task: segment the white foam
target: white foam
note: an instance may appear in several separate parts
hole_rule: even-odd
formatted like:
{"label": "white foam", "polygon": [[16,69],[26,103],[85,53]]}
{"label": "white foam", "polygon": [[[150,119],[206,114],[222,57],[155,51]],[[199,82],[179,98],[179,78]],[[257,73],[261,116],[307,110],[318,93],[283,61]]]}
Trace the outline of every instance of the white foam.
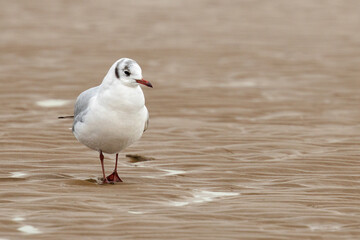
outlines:
{"label": "white foam", "polygon": [[11,219],[16,222],[24,221],[26,219],[22,217],[15,217]]}
{"label": "white foam", "polygon": [[71,102],[69,101],[71,100],[55,99],[48,99],[46,100],[38,101],[35,103],[39,106],[44,107],[58,107],[63,106]]}
{"label": "white foam", "polygon": [[135,214],[144,214],[144,212],[138,211],[128,211],[128,213]]}
{"label": "white foam", "polygon": [[187,201],[182,202],[176,201],[170,201],[169,205],[170,204],[172,206],[184,206],[190,204],[190,202],[185,202]]}
{"label": "white foam", "polygon": [[229,196],[235,196],[239,195],[239,193],[229,192],[219,192],[203,191],[199,191],[201,192],[194,193],[194,198],[193,202],[198,203],[214,201],[216,199],[214,198],[219,198]]}
{"label": "white foam", "polygon": [[[169,176],[170,176],[182,174],[185,174],[186,172],[182,170],[174,170],[162,169],[158,169],[167,173],[164,174],[160,176]],[[145,178],[158,178],[159,176],[142,176]]]}
{"label": "white foam", "polygon": [[223,197],[237,196],[240,193],[232,192],[217,192],[202,190],[197,190],[192,193],[193,197],[187,198],[186,201],[171,201],[168,203],[172,206],[185,206],[192,203],[201,203],[214,201]]}
{"label": "white foam", "polygon": [[151,179],[156,178],[157,178],[157,176],[141,176],[144,178],[153,178]]}
{"label": "white foam", "polygon": [[174,170],[160,169],[161,170],[167,172],[165,175],[166,176],[176,175],[181,174],[185,174],[186,172],[182,170]]}
{"label": "white foam", "polygon": [[307,226],[309,227],[311,231],[337,231],[341,229],[341,226],[339,225],[322,224],[321,224],[312,224]]}
{"label": "white foam", "polygon": [[10,177],[15,178],[20,178],[27,175],[26,173],[20,172],[11,172],[10,171],[11,175]]}
{"label": "white foam", "polygon": [[21,227],[20,228],[19,226],[18,231],[20,231],[27,234],[37,234],[41,233],[41,231],[34,227],[30,225],[26,225]]}

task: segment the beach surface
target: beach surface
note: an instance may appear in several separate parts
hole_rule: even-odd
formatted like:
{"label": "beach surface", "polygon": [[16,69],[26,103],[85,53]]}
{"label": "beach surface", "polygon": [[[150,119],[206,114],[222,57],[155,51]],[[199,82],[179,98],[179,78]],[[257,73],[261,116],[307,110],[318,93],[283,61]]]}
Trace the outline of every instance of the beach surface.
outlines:
{"label": "beach surface", "polygon": [[[0,230],[0,240],[27,239],[188,239],[194,240],[229,239],[328,239],[360,239],[360,234],[360,24],[360,4],[357,0],[321,1],[244,0],[238,1],[167,1],[163,0],[109,1],[16,1],[0,1]],[[142,68],[144,78],[151,82],[155,88],[143,88],[150,115],[150,124],[142,139],[120,154],[118,171],[124,183],[112,185],[98,185],[101,170],[98,153],[80,144],[71,133],[72,120],[57,118],[64,115],[72,115],[75,99],[83,91],[100,83],[113,62],[122,57],[134,58]],[[105,155],[105,168],[108,175],[113,171],[114,155]],[[124,156],[128,154],[137,154],[145,158],[139,161]]]}

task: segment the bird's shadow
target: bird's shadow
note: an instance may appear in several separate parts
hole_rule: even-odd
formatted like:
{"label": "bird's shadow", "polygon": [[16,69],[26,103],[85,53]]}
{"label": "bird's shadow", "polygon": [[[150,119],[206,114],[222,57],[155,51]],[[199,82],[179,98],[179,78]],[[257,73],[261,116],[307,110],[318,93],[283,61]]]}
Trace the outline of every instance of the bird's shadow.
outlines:
{"label": "bird's shadow", "polygon": [[151,157],[142,156],[137,154],[127,154],[126,157],[129,158],[129,162],[133,163],[142,162],[148,161],[155,160],[155,158]]}

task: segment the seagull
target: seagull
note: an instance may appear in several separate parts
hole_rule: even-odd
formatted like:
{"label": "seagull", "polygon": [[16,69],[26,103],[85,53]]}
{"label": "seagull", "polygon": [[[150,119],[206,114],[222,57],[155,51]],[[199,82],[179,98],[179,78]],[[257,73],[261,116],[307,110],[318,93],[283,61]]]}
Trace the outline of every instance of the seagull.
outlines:
{"label": "seagull", "polygon": [[[136,141],[139,140],[148,127],[149,119],[149,113],[145,105],[145,98],[142,90],[140,84],[147,86],[152,88],[152,84],[143,78],[141,68],[137,62],[128,58],[121,58],[112,65],[100,85],[86,90],[78,96],[75,104],[72,131],[77,140],[91,149],[98,151],[102,169],[103,183],[108,183],[123,182],[117,173],[118,153]],[[103,153],[110,154],[116,154],[114,171],[106,178],[104,166],[104,157]],[[67,116],[62,118],[67,118],[72,116]]]}

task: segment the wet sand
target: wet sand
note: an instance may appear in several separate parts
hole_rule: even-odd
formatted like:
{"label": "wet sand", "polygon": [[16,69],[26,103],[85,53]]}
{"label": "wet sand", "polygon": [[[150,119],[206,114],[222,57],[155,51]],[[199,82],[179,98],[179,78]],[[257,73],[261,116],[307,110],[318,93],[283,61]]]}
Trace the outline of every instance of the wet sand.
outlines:
{"label": "wet sand", "polygon": [[[0,6],[0,101],[0,239],[286,239],[360,239],[360,234],[360,126],[359,122],[360,7],[359,1],[160,1],[3,1]],[[102,175],[97,153],[78,143],[71,133],[71,120],[58,120],[58,116],[72,114],[74,101],[81,91],[99,84],[111,64],[120,57],[132,57],[142,66],[144,77],[153,83],[154,89],[144,89],[151,120],[149,128],[141,140],[122,153],[118,171],[125,183],[113,185],[100,185],[95,182]],[[153,160],[139,162],[126,158],[124,154],[138,154]],[[106,155],[106,169],[109,174],[114,164],[113,156]]]}

